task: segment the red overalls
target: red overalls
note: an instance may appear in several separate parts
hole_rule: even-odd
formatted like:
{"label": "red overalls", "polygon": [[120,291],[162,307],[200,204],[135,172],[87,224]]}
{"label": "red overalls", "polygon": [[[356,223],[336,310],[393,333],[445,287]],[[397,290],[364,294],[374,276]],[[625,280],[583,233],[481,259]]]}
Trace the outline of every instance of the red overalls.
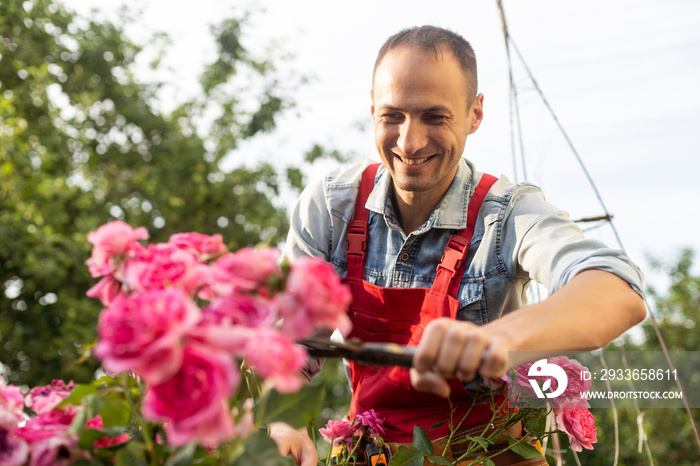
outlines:
{"label": "red overalls", "polygon": [[[368,167],[363,174],[353,219],[348,228],[347,277],[343,281],[351,287],[353,299],[349,313],[354,326],[350,336],[366,342],[387,342],[412,346],[417,345],[427,323],[439,317],[455,318],[459,305],[457,295],[478,213],[484,198],[497,178],[484,174],[469,203],[466,228],[450,238],[431,288],[383,288],[364,281],[364,264],[368,241],[368,227],[369,211],[364,207],[373,187],[379,163]],[[408,443],[412,441],[414,424],[423,427],[432,439],[450,434],[448,422],[430,431],[433,424],[450,419],[450,406],[447,399],[416,391],[411,387],[408,369],[396,367],[372,367],[350,362],[353,393],[350,412],[350,419],[358,412],[373,409],[385,417],[386,441]],[[450,379],[451,399],[455,411],[453,418],[455,424],[460,421],[472,403],[472,397],[457,378]],[[491,420],[492,412],[489,405],[474,407],[462,427]]]}

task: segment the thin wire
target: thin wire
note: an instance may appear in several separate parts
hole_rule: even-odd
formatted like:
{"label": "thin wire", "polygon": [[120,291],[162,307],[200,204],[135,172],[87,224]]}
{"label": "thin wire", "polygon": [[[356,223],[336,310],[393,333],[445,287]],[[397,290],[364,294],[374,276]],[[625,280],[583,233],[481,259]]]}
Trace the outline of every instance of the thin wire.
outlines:
{"label": "thin wire", "polygon": [[519,142],[521,155],[521,162],[523,174],[523,179],[528,181],[528,177],[526,167],[526,162],[523,142],[522,135],[521,121],[519,109],[519,103],[518,98],[517,89],[514,85],[512,91],[514,98],[514,104],[515,108]]}
{"label": "thin wire", "polygon": [[[544,103],[559,128],[581,167],[597,197],[606,215],[611,216],[598,190],[576,149],[552,109],[519,51],[517,47],[510,36],[508,36],[512,45]],[[645,296],[644,301],[648,311],[649,317],[660,345],[671,370],[675,370],[675,366],[672,361],[664,340],[662,336],[651,306]],[[695,435],[696,441],[700,448],[700,434],[689,405],[687,399],[683,397],[683,402]],[[611,218],[608,222],[617,240],[619,247],[624,250],[625,249],[615,226]],[[680,391],[684,391],[680,380],[676,380],[676,384]]]}
{"label": "thin wire", "polygon": [[[530,77],[553,117],[569,143],[586,175],[601,203],[606,214],[606,218],[610,220],[611,216],[605,207],[601,197],[596,188],[582,161],[552,110],[543,95],[538,85],[529,69],[525,63],[521,55],[513,42],[513,45]],[[506,45],[506,50],[508,59],[510,83],[511,83],[511,96],[515,97],[517,111],[517,92],[513,83],[512,70],[512,66],[509,46],[512,41],[507,30],[507,24],[503,7],[501,0],[496,0],[498,6],[500,19]],[[614,402],[611,400],[613,410],[615,430],[615,461],[614,466],[617,466],[617,459],[619,455],[619,433],[617,419],[617,411]],[[522,133],[520,125],[519,110],[517,113],[521,152],[523,156],[523,171],[525,175],[525,168],[524,151],[522,141]],[[553,444],[558,451],[559,447],[558,437],[553,439]],[[557,466],[562,464],[562,458],[560,452],[557,456]],[[511,107],[511,145],[513,148],[512,129],[512,104]],[[574,456],[576,463],[580,466],[579,458],[574,451]],[[601,359],[605,367],[605,362],[601,352]],[[620,239],[615,230],[615,235]],[[515,156],[513,152],[514,161]]]}
{"label": "thin wire", "polygon": [[[553,417],[553,413],[551,412],[546,416],[545,421],[545,432],[550,432],[552,425]],[[543,452],[546,452],[548,444],[549,438],[549,436],[546,436],[542,441],[542,446]]]}
{"label": "thin wire", "polygon": [[[643,419],[643,413],[639,407],[637,400],[633,397],[632,401],[637,415],[638,437],[639,435],[638,448],[638,453],[640,453],[643,445],[651,466],[654,466],[653,458],[647,439],[646,433],[643,427],[642,421]],[[621,352],[622,361],[626,369],[630,369],[628,364],[625,351]],[[633,381],[630,378],[627,382],[633,392],[636,391]]]}
{"label": "thin wire", "polygon": [[555,433],[552,437],[553,443],[553,447],[554,451],[553,451],[556,463],[556,466],[563,466],[562,450],[561,447],[558,433]]}
{"label": "thin wire", "polygon": [[[513,47],[534,86],[553,119],[561,132],[589,182],[606,216],[611,216],[608,210],[597,187],[594,182],[583,161],[568,135],[561,124],[534,77],[523,57],[512,38],[508,35],[508,40]],[[611,227],[619,245],[623,250],[622,242],[614,224],[610,221]]]}
{"label": "thin wire", "polygon": [[509,45],[507,27],[505,23],[505,19],[501,3],[501,0],[497,0],[500,15],[501,26],[504,33],[504,39],[508,64],[509,81],[510,85],[509,92],[509,116],[511,139],[511,151],[513,167],[514,179],[515,184],[519,182],[518,176],[517,161],[515,146],[515,135],[513,122],[514,118],[514,93],[515,85],[513,79],[512,64]]}
{"label": "thin wire", "polygon": [[[594,182],[583,161],[568,135],[564,129],[538,84],[517,46],[510,35],[504,29],[504,33],[507,41],[513,47],[529,77],[566,141],[585,175],[606,215],[611,216]],[[643,298],[648,311],[649,317],[660,345],[671,370],[676,370],[672,361],[664,340],[661,334],[651,306],[646,298]],[[683,397],[683,402],[695,435],[696,441],[700,448],[700,434],[689,405],[687,399]],[[611,218],[608,222],[620,248],[625,250],[619,234]],[[506,27],[505,16],[501,0],[497,0],[501,21],[502,27]],[[684,391],[680,380],[676,380],[676,384],[680,391]]]}
{"label": "thin wire", "polygon": [[[615,453],[613,466],[617,466],[618,462],[619,454],[619,429],[617,411],[614,399],[611,398],[610,401],[613,411],[613,419],[615,439]],[[601,352],[600,355],[601,364],[606,371],[608,370],[608,367],[603,356],[603,352]],[[606,377],[605,381],[608,391],[612,391],[610,382]]]}

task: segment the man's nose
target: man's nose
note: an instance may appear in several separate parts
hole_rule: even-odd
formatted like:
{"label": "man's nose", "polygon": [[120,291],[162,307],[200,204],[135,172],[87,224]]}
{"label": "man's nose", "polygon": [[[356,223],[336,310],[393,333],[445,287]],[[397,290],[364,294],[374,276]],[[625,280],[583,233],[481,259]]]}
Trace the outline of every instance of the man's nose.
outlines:
{"label": "man's nose", "polygon": [[397,143],[398,146],[405,156],[412,156],[420,150],[427,146],[428,142],[427,129],[418,121],[410,119],[406,119],[401,126],[399,130],[399,137]]}

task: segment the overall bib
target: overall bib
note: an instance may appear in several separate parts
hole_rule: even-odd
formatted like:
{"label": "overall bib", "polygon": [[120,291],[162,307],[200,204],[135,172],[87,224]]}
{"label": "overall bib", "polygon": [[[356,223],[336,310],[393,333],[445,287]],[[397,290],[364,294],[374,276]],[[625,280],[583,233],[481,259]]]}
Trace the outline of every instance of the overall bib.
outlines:
{"label": "overall bib", "polygon": [[[364,265],[367,248],[369,211],[364,206],[373,188],[378,164],[368,167],[363,174],[353,219],[348,228],[347,277],[343,281],[350,286],[353,298],[349,313],[354,327],[349,337],[355,337],[365,342],[387,342],[411,346],[417,345],[427,324],[434,319],[442,317],[456,318],[460,303],[457,296],[477,218],[483,199],[497,178],[484,174],[469,203],[466,228],[451,237],[446,247],[431,288],[383,288],[364,281]],[[350,362],[353,393],[350,412],[351,419],[356,413],[372,409],[385,416],[386,442],[411,443],[414,424],[423,427],[432,440],[449,434],[448,423],[431,430],[432,425],[451,418],[450,402],[444,398],[416,391],[411,385],[408,369],[397,367],[372,367]],[[452,406],[455,410],[452,415],[453,423],[457,424],[470,408],[473,399],[458,379],[449,379]],[[472,409],[462,428],[490,420],[493,414],[487,402]]]}

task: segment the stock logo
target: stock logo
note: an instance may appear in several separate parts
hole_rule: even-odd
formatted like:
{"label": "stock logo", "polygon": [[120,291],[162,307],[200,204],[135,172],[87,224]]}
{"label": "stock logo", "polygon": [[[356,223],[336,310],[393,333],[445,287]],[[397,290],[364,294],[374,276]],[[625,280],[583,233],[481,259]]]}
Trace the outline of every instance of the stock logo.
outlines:
{"label": "stock logo", "polygon": [[[538,398],[554,398],[562,394],[566,389],[568,380],[565,372],[561,367],[556,364],[548,363],[546,359],[540,359],[534,363],[529,369],[528,374],[529,377],[549,377],[540,388],[536,380],[530,379],[529,381],[534,391]],[[556,379],[557,383],[557,389],[553,392],[549,393],[548,391],[552,383],[552,378]]]}

